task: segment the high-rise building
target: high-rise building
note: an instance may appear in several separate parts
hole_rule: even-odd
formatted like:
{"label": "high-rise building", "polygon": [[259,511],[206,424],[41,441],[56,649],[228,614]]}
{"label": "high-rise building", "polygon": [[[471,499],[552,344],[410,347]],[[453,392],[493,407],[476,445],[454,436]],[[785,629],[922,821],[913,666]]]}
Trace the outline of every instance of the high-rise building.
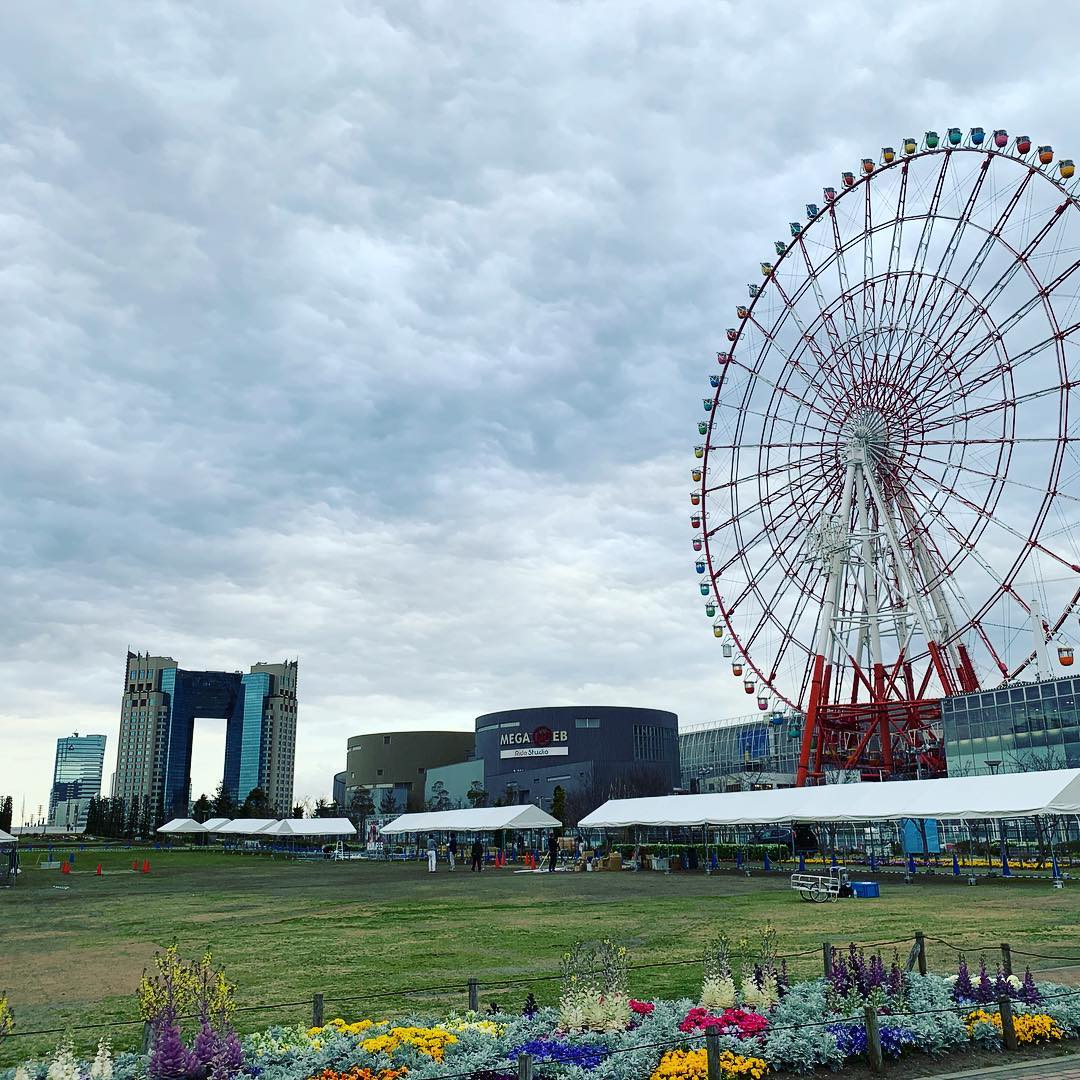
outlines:
{"label": "high-rise building", "polygon": [[168,817],[187,815],[191,798],[190,776],[195,717],[220,718],[227,720],[223,780],[225,791],[239,804],[257,787],[266,793],[271,808],[285,815],[291,810],[294,778],[298,664],[295,660],[277,664],[257,663],[247,672],[184,671],[173,658],[129,652],[127,657],[114,794],[130,803],[149,797],[157,815]]}
{"label": "high-rise building", "polygon": [[48,824],[77,828],[85,826],[90,799],[100,796],[106,735],[79,736],[77,732],[70,736],[57,740],[53,782],[50,793]]}

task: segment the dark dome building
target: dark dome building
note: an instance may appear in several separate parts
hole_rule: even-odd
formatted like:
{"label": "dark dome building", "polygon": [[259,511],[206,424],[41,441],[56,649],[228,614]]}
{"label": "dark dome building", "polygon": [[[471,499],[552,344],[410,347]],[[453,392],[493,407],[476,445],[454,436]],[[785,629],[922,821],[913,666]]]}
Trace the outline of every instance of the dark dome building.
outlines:
{"label": "dark dome building", "polygon": [[561,786],[566,791],[590,787],[609,789],[620,781],[632,787],[646,786],[654,791],[670,792],[680,781],[678,718],[673,712],[642,708],[605,706],[567,707],[505,710],[476,718],[476,756],[484,762],[484,784],[492,800],[509,795],[515,803],[533,803],[549,811],[555,786]]}

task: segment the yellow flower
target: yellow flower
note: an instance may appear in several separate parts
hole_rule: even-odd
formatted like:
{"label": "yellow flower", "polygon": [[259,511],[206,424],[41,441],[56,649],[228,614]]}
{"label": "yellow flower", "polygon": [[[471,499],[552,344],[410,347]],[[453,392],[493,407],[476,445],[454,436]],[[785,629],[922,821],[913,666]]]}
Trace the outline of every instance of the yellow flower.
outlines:
{"label": "yellow flower", "polygon": [[[707,1055],[705,1049],[667,1051],[662,1057],[650,1080],[707,1080]],[[752,1080],[761,1080],[768,1070],[768,1064],[764,1059],[737,1054],[726,1049],[719,1057],[720,1075],[725,1078],[748,1077]]]}

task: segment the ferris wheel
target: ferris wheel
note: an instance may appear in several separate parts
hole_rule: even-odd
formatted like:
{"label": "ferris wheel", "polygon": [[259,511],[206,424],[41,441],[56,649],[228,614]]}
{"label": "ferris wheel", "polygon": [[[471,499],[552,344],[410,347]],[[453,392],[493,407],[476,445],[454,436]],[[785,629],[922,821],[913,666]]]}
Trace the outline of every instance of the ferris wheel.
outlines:
{"label": "ferris wheel", "polygon": [[826,768],[860,769],[866,778],[939,773],[944,765],[938,726],[940,696],[991,687],[1029,670],[1073,665],[1068,618],[1080,598],[1080,355],[1080,216],[1073,163],[1027,137],[954,128],[884,149],[805,208],[748,288],[713,370],[692,471],[691,524],[700,591],[730,671],[763,710],[794,720],[800,742],[799,784],[821,782]]}

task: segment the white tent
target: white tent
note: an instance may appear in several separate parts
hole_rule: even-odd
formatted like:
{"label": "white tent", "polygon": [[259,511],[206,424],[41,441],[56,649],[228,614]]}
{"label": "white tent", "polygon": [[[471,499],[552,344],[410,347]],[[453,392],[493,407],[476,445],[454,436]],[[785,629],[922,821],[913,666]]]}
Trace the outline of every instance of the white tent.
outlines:
{"label": "white tent", "polygon": [[1036,815],[1080,813],[1080,768],[1048,771],[914,781],[872,782],[774,790],[610,800],[581,820],[582,827],[738,825],[826,821],[852,822],[909,818],[954,820],[1016,818]]}
{"label": "white tent", "polygon": [[259,832],[259,836],[272,836],[280,838],[295,837],[356,837],[357,828],[346,818],[292,819],[281,820]]}
{"label": "white tent", "polygon": [[17,843],[16,837],[0,829],[0,843]]}
{"label": "white tent", "polygon": [[277,823],[277,819],[234,819],[213,830],[219,835],[241,835],[248,836],[257,834]]}
{"label": "white tent", "polygon": [[204,825],[190,818],[174,818],[157,829],[157,833],[172,834],[204,834],[208,831]]}
{"label": "white tent", "polygon": [[380,829],[381,834],[421,833],[442,831],[479,832],[491,832],[503,829],[544,829],[561,826],[561,822],[534,805],[523,805],[415,813],[402,815]]}
{"label": "white tent", "polygon": [[223,817],[217,817],[209,819],[203,823],[206,830],[212,833],[219,831],[221,827],[228,823],[231,819]]}

